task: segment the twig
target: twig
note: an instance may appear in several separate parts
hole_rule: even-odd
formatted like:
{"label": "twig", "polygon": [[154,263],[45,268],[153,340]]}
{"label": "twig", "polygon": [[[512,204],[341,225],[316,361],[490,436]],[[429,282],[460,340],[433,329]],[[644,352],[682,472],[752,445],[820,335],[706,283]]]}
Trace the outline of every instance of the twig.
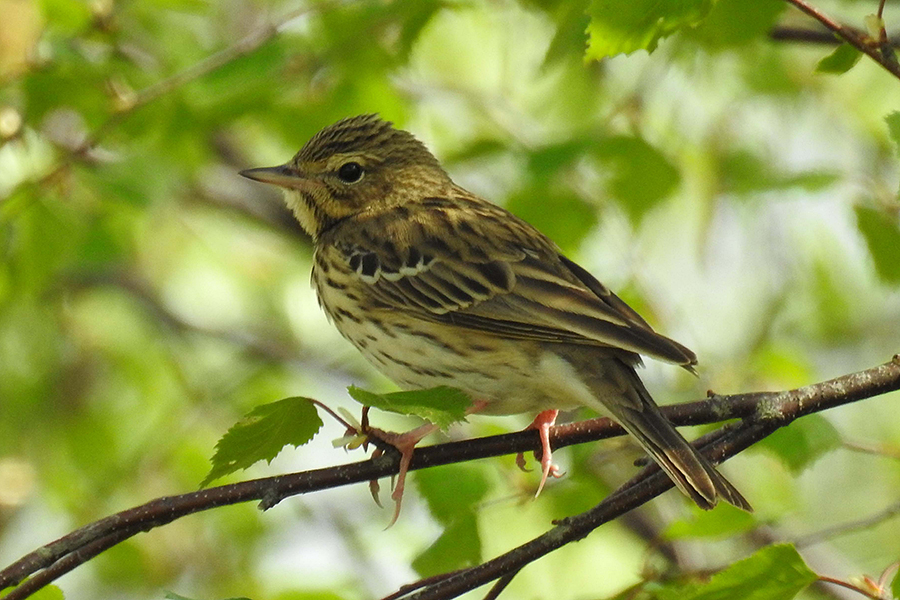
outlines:
{"label": "twig", "polygon": [[819,576],[818,581],[837,585],[849,589],[873,600],[885,600],[883,596],[876,594],[869,590],[845,581],[830,577],[824,576]]}
{"label": "twig", "polygon": [[794,539],[794,545],[798,547],[808,546],[820,543],[841,535],[857,532],[880,524],[885,521],[899,514],[900,514],[900,501],[871,516],[832,527]]}
{"label": "twig", "polygon": [[[672,487],[672,482],[654,465],[650,465],[594,508],[579,515],[562,520],[553,529],[529,542],[481,565],[467,569],[411,595],[403,596],[404,600],[443,600],[456,597],[489,582],[509,575],[564,545],[581,539],[596,528],[641,505]],[[803,415],[809,414],[858,400],[875,386],[886,391],[900,387],[900,356],[895,356],[892,361],[879,367],[768,397],[757,395],[758,402],[755,415],[734,427],[725,435],[716,432],[704,437],[716,439],[703,453],[715,463],[727,459]]]}
{"label": "twig", "polygon": [[[796,27],[785,25],[779,25],[772,28],[769,33],[770,39],[778,41],[817,44],[831,46],[836,46],[841,44],[842,40],[836,37],[831,31],[821,28]],[[900,41],[896,35],[887,38],[887,42],[891,48],[896,48],[900,45]]]}
{"label": "twig", "polygon": [[805,0],[785,0],[809,16],[818,21],[840,38],[868,56],[900,80],[900,65],[894,56],[890,45],[879,40],[874,40],[864,33],[854,28],[843,25],[809,3]]}
{"label": "twig", "polygon": [[[27,580],[6,596],[4,600],[20,600],[108,548],[143,531],[163,525],[190,514],[241,502],[258,501],[264,510],[293,495],[371,480],[397,473],[399,454],[389,451],[378,458],[346,465],[220,486],[178,496],[160,498],[85,526],[31,553],[0,572],[0,590]],[[801,416],[900,389],[900,356],[881,366],[787,392],[713,397],[697,402],[662,409],[675,424],[693,424],[743,418],[740,424],[731,424],[702,438],[705,454],[716,463],[726,459]],[[561,521],[546,534],[488,563],[427,581],[422,587],[414,584],[405,588],[416,592],[392,596],[421,599],[449,598],[484,584],[513,574],[529,563],[559,547],[583,537],[602,524],[646,502],[673,486],[670,480],[652,464],[593,509]],[[533,450],[540,447],[537,432],[525,431],[512,434],[418,448],[410,466],[411,470],[493,456]],[[625,434],[621,428],[605,418],[559,427],[550,432],[554,448]]]}
{"label": "twig", "polygon": [[900,448],[883,444],[874,444],[862,441],[853,441],[845,440],[840,444],[846,449],[857,452],[893,459],[900,459]]}

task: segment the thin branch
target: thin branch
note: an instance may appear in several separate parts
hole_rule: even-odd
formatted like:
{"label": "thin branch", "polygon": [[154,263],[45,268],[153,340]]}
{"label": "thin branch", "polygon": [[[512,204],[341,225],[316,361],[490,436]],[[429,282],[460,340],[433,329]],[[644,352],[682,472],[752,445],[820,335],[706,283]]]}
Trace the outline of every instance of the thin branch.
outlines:
{"label": "thin branch", "polygon": [[847,449],[856,452],[887,458],[900,460],[900,448],[892,445],[882,444],[874,444],[862,441],[855,441],[843,440],[841,446]]}
{"label": "thin branch", "polygon": [[795,546],[800,547],[812,545],[824,542],[835,537],[864,530],[878,525],[891,518],[900,515],[900,501],[889,506],[883,510],[871,516],[825,529],[797,538],[793,542]]}
{"label": "thin branch", "polygon": [[884,597],[864,588],[860,587],[848,582],[834,578],[825,576],[819,576],[818,581],[840,586],[858,593],[873,600],[885,600]]}
{"label": "thin branch", "polygon": [[[786,25],[777,25],[770,30],[769,37],[773,40],[778,41],[804,43],[831,46],[837,46],[841,44],[842,40],[834,35],[830,30],[820,28],[797,27]],[[886,41],[892,48],[896,49],[900,44],[900,39],[895,35],[887,38]]]}
{"label": "thin branch", "polygon": [[[673,483],[654,465],[650,465],[594,508],[579,515],[561,520],[548,532],[500,556],[412,594],[401,597],[407,600],[441,600],[453,598],[522,569],[526,565],[571,542],[579,540],[598,527],[639,506],[672,487]],[[755,415],[736,426],[725,426],[728,431],[725,435],[716,432],[704,437],[716,439],[703,451],[715,464],[731,457],[785,425],[802,416],[858,400],[868,395],[874,387],[886,391],[900,389],[900,356],[895,356],[892,361],[876,368],[771,396],[759,395]]]}
{"label": "thin branch", "polygon": [[[453,576],[410,595],[403,596],[403,600],[437,600],[455,598],[471,590],[519,571],[527,565],[570,543],[584,538],[595,529],[640,506],[673,487],[672,481],[655,464],[649,466],[592,509],[578,515],[557,521],[554,528],[532,540],[500,556],[475,567],[458,572]],[[727,438],[721,436],[709,447],[705,448],[704,454],[715,462],[736,454],[778,428],[773,422],[766,425],[756,423],[735,431]]]}
{"label": "thin branch", "polygon": [[[0,572],[0,590],[29,579],[6,596],[4,600],[21,600],[106,549],[130,537],[194,513],[241,502],[258,501],[264,510],[293,495],[366,481],[397,473],[399,454],[390,451],[377,458],[341,466],[248,481],[155,500],[90,524],[32,552]],[[705,454],[716,463],[735,454],[801,416],[900,389],[900,356],[881,366],[787,392],[714,396],[702,401],[664,408],[665,415],[678,425],[718,422],[741,417],[741,422],[728,425],[698,440]],[[492,581],[511,576],[526,565],[561,546],[581,538],[604,523],[644,503],[672,487],[672,481],[653,464],[588,512],[561,520],[548,533],[485,564],[403,588],[415,592],[392,596],[421,599],[451,598]],[[417,448],[410,470],[538,449],[540,445],[536,431],[523,432]],[[551,432],[551,441],[556,448],[625,434],[622,429],[607,419],[595,420],[558,427]]]}
{"label": "thin branch", "polygon": [[489,591],[483,600],[495,600],[512,581],[519,571],[517,571],[501,577]]}
{"label": "thin branch", "polygon": [[840,38],[868,56],[897,78],[900,79],[900,65],[894,55],[892,46],[886,42],[886,34],[883,40],[876,40],[859,30],[842,24],[810,4],[805,0],[784,0],[809,16],[818,21]]}

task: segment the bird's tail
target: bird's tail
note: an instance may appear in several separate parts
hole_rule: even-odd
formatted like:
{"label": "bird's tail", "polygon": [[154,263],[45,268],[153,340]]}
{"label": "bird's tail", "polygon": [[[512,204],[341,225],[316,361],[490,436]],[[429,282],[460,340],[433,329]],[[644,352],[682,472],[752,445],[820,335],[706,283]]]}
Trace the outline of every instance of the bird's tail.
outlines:
{"label": "bird's tail", "polygon": [[708,510],[715,506],[719,498],[741,509],[752,512],[750,504],[733,485],[720,474],[710,462],[696,451],[663,415],[633,369],[619,362],[618,374],[627,380],[629,402],[606,402],[606,408],[611,412],[614,419],[639,441],[641,445],[668,475],[679,489],[702,508]]}

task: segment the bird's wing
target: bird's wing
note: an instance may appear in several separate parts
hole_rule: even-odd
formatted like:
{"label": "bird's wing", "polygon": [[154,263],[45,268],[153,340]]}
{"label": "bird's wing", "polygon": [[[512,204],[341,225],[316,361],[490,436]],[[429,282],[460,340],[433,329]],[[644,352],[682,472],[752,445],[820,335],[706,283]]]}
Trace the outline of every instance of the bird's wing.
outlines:
{"label": "bird's wing", "polygon": [[341,244],[336,246],[353,276],[369,286],[371,298],[384,308],[405,311],[423,319],[511,338],[610,347],[641,354],[689,367],[697,362],[693,352],[656,332],[632,309],[579,265],[561,255],[557,247],[538,231],[501,208],[478,201],[436,198],[411,217],[400,207],[402,214],[361,215],[356,223],[342,224]]}

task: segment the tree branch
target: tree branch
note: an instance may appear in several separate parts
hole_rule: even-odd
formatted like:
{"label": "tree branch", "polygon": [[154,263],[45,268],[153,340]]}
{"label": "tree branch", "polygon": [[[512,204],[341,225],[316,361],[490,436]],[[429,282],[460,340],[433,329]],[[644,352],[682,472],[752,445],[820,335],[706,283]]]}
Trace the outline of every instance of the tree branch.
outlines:
{"label": "tree branch", "polygon": [[[20,600],[121,541],[190,514],[241,502],[258,501],[264,511],[290,496],[356,483],[396,474],[400,455],[390,450],[382,456],[357,463],[221,486],[181,495],[160,498],[89,524],[31,553],[0,572],[0,590],[29,579],[3,598],[7,600]],[[900,389],[900,356],[895,356],[892,361],[874,368],[794,390],[726,396],[711,395],[707,400],[662,408],[665,414],[676,425],[711,423],[737,418],[743,419],[703,436],[697,443],[707,457],[718,464],[799,417]],[[667,491],[673,484],[653,463],[590,511],[558,521],[553,529],[532,541],[486,563],[402,589],[396,597],[423,599],[451,598],[489,582],[502,579],[505,585],[523,566],[572,541],[579,540],[599,526]],[[536,431],[523,432],[424,447],[416,450],[410,469],[414,470],[446,464],[533,450],[540,446]],[[553,428],[550,441],[555,448],[622,435],[624,431],[609,419],[602,418]],[[409,595],[405,590],[418,590]]]}
{"label": "tree branch", "polygon": [[[724,461],[800,417],[900,388],[900,355],[896,355],[890,362],[875,368],[797,389],[774,394],[753,394],[735,397],[737,405],[746,408],[748,398],[757,397],[754,412],[739,424],[732,424],[701,438],[696,444],[713,463]],[[399,593],[388,598],[400,600],[439,600],[453,598],[495,580],[507,579],[528,564],[571,542],[580,540],[596,528],[637,507],[673,487],[672,481],[653,463],[592,509],[578,515],[558,521],[553,529],[527,543],[481,565],[456,572],[452,575],[411,594]]]}
{"label": "tree branch", "polygon": [[[842,24],[810,4],[805,0],[784,0],[823,25],[841,39],[869,57],[897,78],[900,79],[900,65],[893,51],[893,47],[888,40],[883,28],[881,28],[879,39],[874,39],[862,31]],[[882,9],[880,7],[878,16],[881,16]]]}

